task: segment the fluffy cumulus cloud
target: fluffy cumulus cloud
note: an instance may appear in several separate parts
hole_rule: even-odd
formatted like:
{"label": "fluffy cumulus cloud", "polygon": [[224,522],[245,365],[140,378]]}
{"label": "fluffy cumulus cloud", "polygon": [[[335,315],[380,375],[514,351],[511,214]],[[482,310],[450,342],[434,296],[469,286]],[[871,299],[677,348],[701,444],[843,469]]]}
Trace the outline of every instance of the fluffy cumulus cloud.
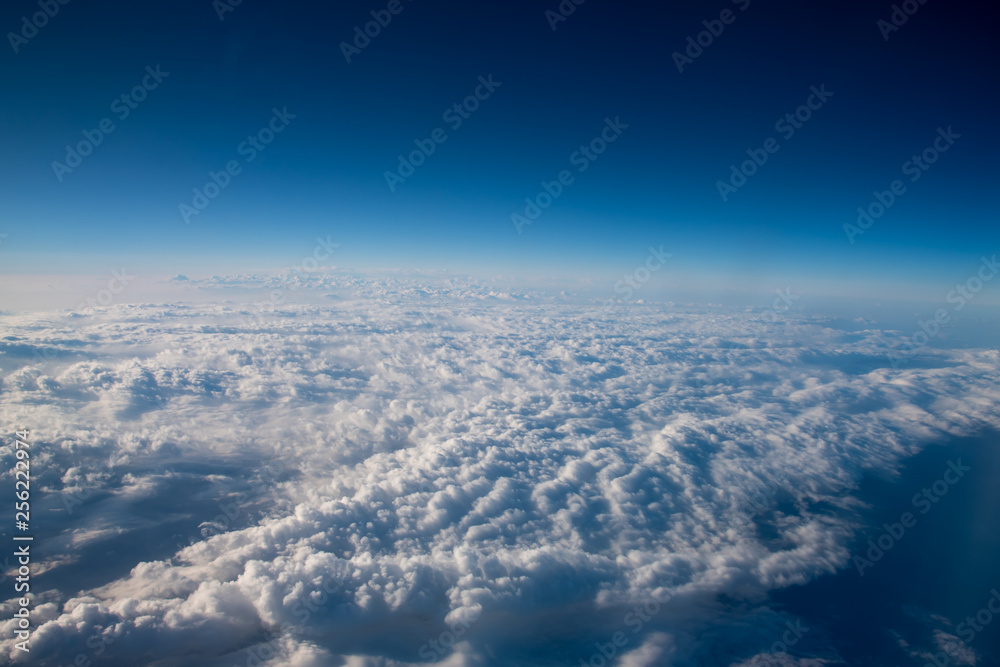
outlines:
{"label": "fluffy cumulus cloud", "polygon": [[[767,593],[848,566],[848,545],[858,526],[856,489],[865,471],[898,469],[901,461],[935,439],[997,426],[999,353],[988,350],[932,351],[897,370],[887,360],[892,334],[875,330],[845,332],[818,318],[759,323],[757,315],[718,308],[634,306],[607,317],[599,308],[463,286],[433,293],[392,283],[357,284],[340,292],[326,284],[324,302],[254,306],[233,303],[117,306],[93,312],[4,317],[2,408],[8,420],[32,429],[37,572],[33,581],[35,630],[29,657],[13,647],[13,620],[0,623],[0,656],[12,663],[134,665],[456,666],[553,665],[835,664],[837,657],[806,636],[784,644],[797,621],[767,607]],[[0,618],[8,619],[16,601],[6,601]]]}

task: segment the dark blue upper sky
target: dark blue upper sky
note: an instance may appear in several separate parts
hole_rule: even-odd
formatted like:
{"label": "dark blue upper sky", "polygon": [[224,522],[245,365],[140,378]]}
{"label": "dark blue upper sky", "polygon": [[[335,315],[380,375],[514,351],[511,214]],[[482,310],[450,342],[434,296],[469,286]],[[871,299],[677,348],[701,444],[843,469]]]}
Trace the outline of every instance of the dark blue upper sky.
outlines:
{"label": "dark blue upper sky", "polygon": [[[674,253],[673,276],[725,285],[799,283],[858,291],[878,283],[945,291],[997,250],[997,40],[985,2],[926,0],[896,31],[883,28],[894,12],[891,2],[722,0],[672,3],[585,1],[553,30],[545,11],[559,12],[559,1],[446,4],[401,0],[389,15],[386,2],[282,3],[247,0],[218,17],[223,0],[159,3],[67,2],[36,31],[22,22],[40,11],[38,1],[13,0],[0,11],[5,40],[0,61],[6,94],[1,112],[3,205],[0,223],[4,272],[104,271],[124,264],[163,274],[285,267],[312,251],[317,234],[341,243],[338,264],[550,275],[621,275],[645,260],[651,244]],[[844,227],[898,178],[907,190],[852,244]],[[565,169],[573,182],[520,234],[511,218]],[[232,160],[239,173],[187,224],[181,209]],[[105,119],[115,127],[71,172],[55,165]],[[435,150],[405,181],[387,185],[386,173],[429,138]],[[376,11],[392,18],[348,63],[340,43],[352,41]],[[750,151],[768,160],[723,200],[719,188]],[[259,152],[243,143],[285,108],[294,118]],[[949,127],[958,135],[926,170],[903,163],[924,151]],[[608,118],[627,124],[594,160],[574,152],[600,136]],[[701,31],[723,28],[679,73],[676,58]],[[816,107],[793,133],[775,123],[809,101]],[[151,89],[132,109],[117,99],[145,81]],[[467,119],[443,113],[478,90]],[[822,104],[809,91],[814,85],[834,93]],[[491,93],[478,82],[491,76],[499,84]],[[146,70],[170,73],[158,83]]]}

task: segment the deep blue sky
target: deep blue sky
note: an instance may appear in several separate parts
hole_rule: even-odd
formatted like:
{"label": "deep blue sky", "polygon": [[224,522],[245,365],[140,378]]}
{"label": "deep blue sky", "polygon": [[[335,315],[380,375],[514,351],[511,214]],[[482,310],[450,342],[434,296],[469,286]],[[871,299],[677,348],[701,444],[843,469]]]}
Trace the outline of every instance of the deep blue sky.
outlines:
{"label": "deep blue sky", "polygon": [[[589,276],[629,272],[660,244],[675,255],[671,269],[694,280],[782,287],[791,281],[866,289],[881,284],[943,290],[977,270],[980,255],[997,253],[997,43],[983,2],[929,0],[886,42],[875,23],[891,15],[891,2],[808,2],[747,0],[664,3],[587,1],[553,31],[544,14],[559,2],[402,3],[403,9],[348,65],[339,47],[386,2],[284,3],[245,0],[221,22],[210,0],[151,3],[68,3],[15,54],[7,37],[0,50],[5,99],[0,114],[3,196],[0,255],[5,273],[87,271],[101,273],[124,263],[150,272],[202,274],[287,266],[311,252],[319,233],[342,243],[339,265]],[[951,127],[963,137],[870,229],[850,245],[842,226],[901,174],[902,163],[932,144],[938,127]],[[570,155],[616,116],[630,126],[533,224],[517,234],[509,217],[570,163]],[[268,123],[275,106],[298,116],[203,212],[186,225],[177,207],[238,154],[237,145]],[[782,148],[726,203],[715,184],[771,136]],[[449,137],[407,181],[390,193],[383,173],[440,126]],[[105,117],[117,127],[61,184],[51,165]],[[728,7],[737,17],[681,74],[671,56]],[[835,95],[787,142],[774,122],[806,101],[811,86],[824,84]],[[503,84],[456,130],[450,130],[441,113],[475,91],[478,77],[490,75]],[[147,65],[170,73],[124,121],[110,110],[112,101],[142,81]],[[36,1],[13,0],[0,9],[2,31],[21,31],[21,17],[39,11]]]}

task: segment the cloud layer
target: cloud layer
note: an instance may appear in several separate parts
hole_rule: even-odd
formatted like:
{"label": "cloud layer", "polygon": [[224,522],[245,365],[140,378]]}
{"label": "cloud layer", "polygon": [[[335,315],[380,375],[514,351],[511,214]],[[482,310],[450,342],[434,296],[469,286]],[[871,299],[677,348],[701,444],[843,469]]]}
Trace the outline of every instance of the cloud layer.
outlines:
{"label": "cloud layer", "polygon": [[[71,664],[78,654],[105,664],[208,665],[580,665],[600,656],[621,667],[669,664],[835,664],[817,632],[775,652],[790,619],[766,606],[767,592],[843,568],[857,523],[856,485],[868,470],[891,471],[929,441],[998,425],[997,350],[934,350],[895,371],[886,357],[895,334],[876,330],[843,332],[816,318],[760,324],[758,315],[719,308],[631,306],[608,317],[595,307],[452,286],[437,292],[367,285],[317,305],[122,305],[86,314],[4,316],[2,409],[10,420],[34,430],[38,562],[33,664]],[[0,631],[2,654],[19,663],[9,620]]]}

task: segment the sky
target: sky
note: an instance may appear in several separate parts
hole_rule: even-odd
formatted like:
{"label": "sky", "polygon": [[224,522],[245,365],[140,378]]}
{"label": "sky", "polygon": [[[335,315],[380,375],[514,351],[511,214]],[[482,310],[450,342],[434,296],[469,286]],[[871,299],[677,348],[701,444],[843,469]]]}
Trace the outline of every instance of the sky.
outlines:
{"label": "sky", "polygon": [[[0,143],[0,416],[12,447],[0,447],[0,487],[14,489],[21,457],[30,458],[32,519],[17,526],[14,506],[0,512],[0,542],[32,529],[31,590],[15,596],[15,556],[0,556],[0,663],[28,665],[340,667],[683,667],[1000,665],[997,623],[971,633],[969,622],[999,605],[997,516],[1000,236],[997,230],[997,42],[990,12],[969,0],[611,2],[607,0],[441,3],[407,0],[284,3],[242,0],[153,3],[11,0],[0,9]],[[20,647],[20,607],[31,607],[31,652]]]}
{"label": "sky", "polygon": [[[346,3],[179,2],[168,5],[69,2],[35,31],[22,20],[40,11],[37,3],[17,1],[0,10],[6,40],[0,66],[9,94],[0,112],[4,205],[0,217],[0,252],[5,289],[28,288],[29,274],[105,274],[124,265],[151,277],[285,268],[310,252],[318,235],[340,244],[334,264],[361,269],[442,270],[533,279],[614,280],[645,261],[651,246],[672,253],[668,285],[729,289],[796,287],[834,295],[886,295],[937,300],[998,249],[996,181],[996,42],[989,36],[987,10],[980,3],[927,1],[891,31],[892,4],[867,2],[767,3],[756,0],[672,3],[563,2],[527,3],[398,3]],[[897,178],[906,189],[866,231],[845,231]],[[941,129],[952,137],[927,170],[903,172],[909,160],[933,145]],[[740,186],[722,194],[719,184],[753,155],[767,157]],[[543,192],[543,181],[558,195],[527,225],[514,220]],[[410,175],[400,178],[400,158],[419,148],[434,146]],[[600,137],[611,121],[613,140],[586,156],[578,151]],[[212,199],[197,199],[214,173],[224,185]],[[85,132],[100,142],[76,165],[67,148],[89,149]],[[778,122],[811,102],[797,128]],[[260,151],[243,142],[265,129]],[[451,109],[477,93],[464,117]],[[368,39],[354,31],[381,17]]]}

